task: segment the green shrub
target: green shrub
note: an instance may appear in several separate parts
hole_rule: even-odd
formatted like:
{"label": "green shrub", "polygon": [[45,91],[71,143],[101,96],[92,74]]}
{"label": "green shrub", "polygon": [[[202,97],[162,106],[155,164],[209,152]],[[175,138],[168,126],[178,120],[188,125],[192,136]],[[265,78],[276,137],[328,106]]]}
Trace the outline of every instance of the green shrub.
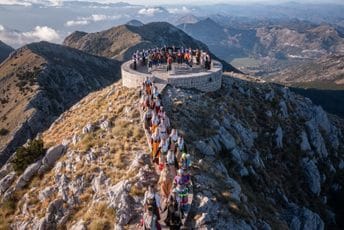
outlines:
{"label": "green shrub", "polygon": [[6,136],[9,132],[10,131],[4,128],[1,128],[0,131],[0,136]]}
{"label": "green shrub", "polygon": [[40,140],[34,140],[29,142],[27,147],[22,146],[17,149],[14,158],[11,163],[14,169],[18,174],[23,172],[26,168],[29,165],[35,162],[37,159],[45,154],[45,152],[43,140],[39,139]]}

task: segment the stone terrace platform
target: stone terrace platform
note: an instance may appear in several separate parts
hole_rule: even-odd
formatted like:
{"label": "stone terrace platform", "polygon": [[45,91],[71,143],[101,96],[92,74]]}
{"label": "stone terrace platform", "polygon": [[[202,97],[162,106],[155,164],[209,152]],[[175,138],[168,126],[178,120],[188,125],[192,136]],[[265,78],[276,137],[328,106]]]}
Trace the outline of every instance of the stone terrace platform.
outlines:
{"label": "stone terrace platform", "polygon": [[129,61],[122,64],[121,68],[122,78],[122,82],[124,86],[131,88],[140,87],[144,81],[146,77],[150,78],[152,82],[156,83],[161,90],[168,84],[173,86],[185,88],[194,88],[204,92],[212,92],[220,89],[222,81],[222,65],[220,62],[213,60],[211,69],[207,70],[199,66],[195,65],[191,68],[185,64],[172,63],[172,70],[168,72],[166,71],[167,67],[166,64],[155,67],[152,68],[151,72],[148,72],[148,68],[144,66],[137,65],[137,70],[132,69],[133,62]]}

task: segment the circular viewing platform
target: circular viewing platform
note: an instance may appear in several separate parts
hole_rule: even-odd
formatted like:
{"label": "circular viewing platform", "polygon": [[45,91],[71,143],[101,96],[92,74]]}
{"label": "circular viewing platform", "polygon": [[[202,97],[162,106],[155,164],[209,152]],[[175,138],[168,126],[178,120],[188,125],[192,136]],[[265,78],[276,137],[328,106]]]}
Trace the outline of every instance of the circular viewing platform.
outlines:
{"label": "circular viewing platform", "polygon": [[222,78],[222,64],[218,61],[213,60],[211,66],[210,70],[208,70],[203,67],[199,65],[194,65],[191,67],[185,63],[181,64],[176,63],[172,63],[172,69],[169,71],[167,71],[167,64],[163,64],[155,66],[150,69],[138,63],[135,71],[133,61],[128,61],[122,64],[121,68],[122,78],[122,84],[125,86],[130,88],[142,86],[142,82],[143,83],[147,77],[153,82],[166,85],[168,84],[173,86],[185,88],[194,88],[204,92],[210,92],[215,91],[221,88]]}

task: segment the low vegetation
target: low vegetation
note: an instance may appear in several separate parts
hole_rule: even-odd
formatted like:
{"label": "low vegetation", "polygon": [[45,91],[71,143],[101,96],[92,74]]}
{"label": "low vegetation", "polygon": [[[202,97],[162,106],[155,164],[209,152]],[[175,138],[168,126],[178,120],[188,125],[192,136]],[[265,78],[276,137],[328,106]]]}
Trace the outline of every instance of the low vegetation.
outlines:
{"label": "low vegetation", "polygon": [[6,136],[9,132],[9,130],[4,128],[1,128],[0,131],[0,136]]}
{"label": "low vegetation", "polygon": [[15,156],[11,162],[14,169],[18,174],[22,173],[26,168],[29,165],[35,162],[38,158],[42,157],[45,153],[44,145],[43,140],[39,139],[37,140],[33,140],[29,142],[27,146],[23,146],[19,147],[16,151]]}

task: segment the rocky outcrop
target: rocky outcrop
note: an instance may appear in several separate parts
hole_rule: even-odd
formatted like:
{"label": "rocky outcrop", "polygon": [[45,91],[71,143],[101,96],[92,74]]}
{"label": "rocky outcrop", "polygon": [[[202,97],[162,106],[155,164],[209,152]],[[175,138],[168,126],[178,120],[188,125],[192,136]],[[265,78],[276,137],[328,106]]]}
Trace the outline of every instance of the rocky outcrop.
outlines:
{"label": "rocky outcrop", "polygon": [[126,180],[120,182],[113,186],[108,189],[107,193],[109,200],[109,206],[113,208],[116,212],[116,222],[118,226],[118,227],[126,225],[130,221],[133,216],[133,213],[131,207],[134,202],[132,197],[129,194],[131,184]]}
{"label": "rocky outcrop", "polygon": [[38,161],[28,166],[25,170],[23,174],[19,177],[15,187],[17,188],[15,189],[20,189],[24,187],[32,178],[38,171],[42,164],[42,162],[43,161],[39,160]]}
{"label": "rocky outcrop", "polygon": [[58,144],[60,145],[57,145],[48,149],[46,153],[41,162],[43,162],[42,163],[38,171],[39,174],[41,174],[45,172],[54,166],[55,162],[60,158],[66,149],[66,146],[62,144]]}
{"label": "rocky outcrop", "polygon": [[323,221],[319,216],[319,215],[304,207],[300,208],[295,204],[290,204],[289,208],[286,211],[284,215],[286,219],[288,222],[289,228],[293,230],[299,230],[308,229],[321,230],[325,229],[325,226]]}
{"label": "rocky outcrop", "polygon": [[4,177],[0,180],[0,194],[4,193],[11,185],[14,180],[15,180],[16,176],[17,175],[13,172]]}
{"label": "rocky outcrop", "polygon": [[303,158],[301,162],[301,165],[304,171],[305,176],[307,184],[308,184],[310,191],[316,195],[319,196],[321,189],[321,179],[319,171],[315,161],[307,158]]}

